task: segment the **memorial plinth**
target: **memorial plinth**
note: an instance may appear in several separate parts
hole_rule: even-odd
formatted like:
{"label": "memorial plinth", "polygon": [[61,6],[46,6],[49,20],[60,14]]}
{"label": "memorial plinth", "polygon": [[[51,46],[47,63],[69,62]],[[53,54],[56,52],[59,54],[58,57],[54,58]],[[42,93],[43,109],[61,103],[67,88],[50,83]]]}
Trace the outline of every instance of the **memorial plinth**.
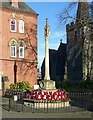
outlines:
{"label": "memorial plinth", "polygon": [[51,80],[42,80],[40,83],[40,87],[44,90],[55,90],[56,89],[55,85],[55,81]]}

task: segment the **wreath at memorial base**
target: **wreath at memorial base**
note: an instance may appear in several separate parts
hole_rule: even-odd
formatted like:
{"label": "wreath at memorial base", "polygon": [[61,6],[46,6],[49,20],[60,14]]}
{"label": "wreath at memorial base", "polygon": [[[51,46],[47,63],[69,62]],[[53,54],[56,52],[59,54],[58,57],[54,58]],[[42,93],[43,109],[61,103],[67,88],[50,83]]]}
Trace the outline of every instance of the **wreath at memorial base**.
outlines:
{"label": "wreath at memorial base", "polygon": [[53,92],[54,91],[42,91],[38,90],[35,90],[31,91],[31,93],[26,94],[25,98],[26,96],[26,99],[41,100],[46,100],[50,101],[61,100],[66,101],[68,97],[67,98],[67,93],[63,90],[57,90]]}

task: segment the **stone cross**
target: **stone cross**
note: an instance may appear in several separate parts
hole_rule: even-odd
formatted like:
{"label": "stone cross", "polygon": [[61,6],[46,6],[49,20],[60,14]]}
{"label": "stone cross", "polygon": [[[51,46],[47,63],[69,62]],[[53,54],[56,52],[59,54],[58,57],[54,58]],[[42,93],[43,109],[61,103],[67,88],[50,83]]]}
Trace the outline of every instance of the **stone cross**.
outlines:
{"label": "stone cross", "polygon": [[48,24],[48,19],[46,19],[46,24],[44,30],[45,44],[45,75],[44,80],[50,80],[49,69],[49,48],[47,47],[49,47],[48,43],[48,39],[50,35],[50,28]]}

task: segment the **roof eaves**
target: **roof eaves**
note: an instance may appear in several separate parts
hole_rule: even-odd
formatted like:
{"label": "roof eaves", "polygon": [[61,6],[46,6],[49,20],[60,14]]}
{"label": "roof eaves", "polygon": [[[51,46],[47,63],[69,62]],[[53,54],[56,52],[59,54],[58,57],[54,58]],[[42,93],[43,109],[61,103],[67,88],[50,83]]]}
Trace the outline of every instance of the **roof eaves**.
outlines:
{"label": "roof eaves", "polygon": [[0,8],[4,8],[12,10],[14,10],[22,12],[32,14],[30,13],[37,15],[38,15],[35,11],[23,2],[19,2],[19,6],[18,4],[19,7],[18,8],[11,6],[10,2],[2,2],[2,4],[0,4]]}

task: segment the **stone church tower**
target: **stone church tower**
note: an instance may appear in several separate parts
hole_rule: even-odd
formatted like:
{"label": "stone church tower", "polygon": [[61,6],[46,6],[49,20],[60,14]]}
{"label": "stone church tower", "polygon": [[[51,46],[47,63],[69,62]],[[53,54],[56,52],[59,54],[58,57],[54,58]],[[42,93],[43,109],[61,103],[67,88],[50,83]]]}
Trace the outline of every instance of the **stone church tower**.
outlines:
{"label": "stone church tower", "polygon": [[72,22],[69,26],[69,23],[66,27],[67,33],[67,68],[68,80],[73,80],[78,82],[83,79],[85,80],[89,79],[93,79],[93,56],[92,58],[93,51],[92,53],[93,49],[93,39],[92,39],[93,37],[92,32],[93,34],[92,28],[93,24],[90,17],[89,12],[89,5],[87,1],[85,2],[80,2],[78,3],[78,7],[76,19],[75,23]]}

